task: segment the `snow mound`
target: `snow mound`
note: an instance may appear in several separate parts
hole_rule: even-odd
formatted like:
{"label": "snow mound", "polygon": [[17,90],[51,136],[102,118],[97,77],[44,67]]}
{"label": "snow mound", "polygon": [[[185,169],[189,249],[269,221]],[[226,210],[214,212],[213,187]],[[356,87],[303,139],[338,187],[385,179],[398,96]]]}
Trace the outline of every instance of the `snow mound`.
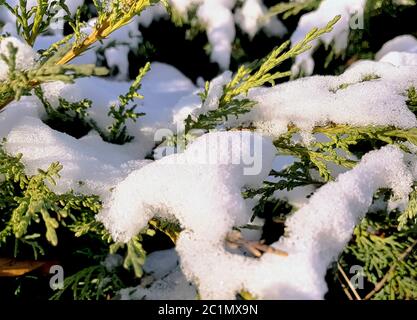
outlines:
{"label": "snow mound", "polygon": [[[340,76],[315,76],[307,77],[277,85],[269,88],[258,88],[250,90],[248,97],[256,102],[255,106],[247,113],[240,115],[237,119],[231,116],[225,125],[230,128],[242,126],[253,126],[267,135],[276,138],[286,132],[289,125],[293,125],[301,129],[303,137],[308,137],[314,127],[330,124],[344,124],[354,126],[394,126],[398,128],[406,129],[417,126],[417,119],[407,106],[407,90],[412,86],[417,87],[417,67],[412,65],[396,66],[386,62],[358,61]],[[225,72],[211,82],[208,94],[209,99],[202,105],[197,105],[191,98],[188,105],[182,105],[181,119],[186,119],[186,110],[195,117],[210,110],[216,109],[224,86],[230,77],[230,73]]]}
{"label": "snow mound", "polygon": [[[154,139],[154,134],[160,128],[173,130],[174,126],[173,119],[176,115],[174,109],[181,98],[188,96],[197,89],[192,82],[175,68],[166,64],[155,62],[151,64],[151,70],[147,73],[142,81],[139,93],[144,96],[144,100],[136,100],[127,107],[137,106],[136,112],[143,112],[147,115],[139,118],[136,122],[128,121],[127,125],[128,133],[134,137],[136,141],[140,141],[142,146],[137,156],[141,158],[150,153],[155,144]],[[91,108],[88,112],[89,116],[102,130],[106,130],[113,120],[107,113],[111,105],[118,102],[118,96],[127,92],[132,82],[117,81],[94,77],[86,78],[77,79],[74,84],[65,84],[61,82],[55,82],[44,84],[43,89],[45,96],[53,105],[57,105],[59,96],[60,97],[72,102],[78,101],[82,99],[90,99],[93,103]]]}
{"label": "snow mound", "polygon": [[390,126],[406,129],[417,125],[416,117],[409,109],[406,103],[407,99],[406,91],[411,86],[417,86],[417,68],[413,66],[407,66],[397,67],[386,63],[367,61],[361,61],[353,66],[340,76],[313,76],[289,82],[270,88],[255,89],[249,93],[249,97],[257,102],[250,112],[230,121],[230,126],[251,123],[271,136],[276,137],[286,132],[289,124],[294,125],[303,131],[310,132],[314,126],[325,125],[331,123],[359,126],[375,125]]}
{"label": "snow mound", "polygon": [[7,137],[5,148],[11,154],[23,153],[22,161],[25,166],[25,170],[28,175],[36,175],[39,168],[46,170],[52,162],[59,162],[64,166],[60,173],[61,177],[57,186],[53,186],[54,191],[61,193],[71,190],[88,194],[97,194],[104,198],[108,197],[111,188],[132,170],[147,164],[148,160],[134,160],[139,158],[135,153],[141,147],[134,143],[121,146],[103,142],[100,137],[87,136],[81,139],[76,139],[63,133],[53,130],[39,119],[32,117],[24,117],[15,124]]}
{"label": "snow mound", "polygon": [[410,35],[402,35],[395,38],[385,43],[382,47],[376,54],[375,59],[384,62],[390,63],[396,66],[417,66],[417,40],[414,36]]}
{"label": "snow mound", "polygon": [[[184,153],[170,155],[152,163],[139,170],[132,172],[113,192],[112,199],[108,204],[108,208],[101,213],[99,218],[117,240],[126,241],[139,232],[155,214],[169,217],[170,213],[175,214],[180,223],[197,233],[204,233],[210,238],[217,239],[231,228],[236,223],[242,225],[251,214],[240,193],[240,189],[246,185],[259,185],[269,173],[275,153],[275,149],[270,140],[259,135],[248,132],[220,132],[207,134],[197,139]],[[213,221],[213,215],[219,217],[219,221]],[[137,199],[133,205],[129,199]],[[190,194],[194,195],[191,199]]]}
{"label": "snow mound", "polygon": [[380,60],[386,55],[391,52],[402,52],[417,53],[417,40],[414,36],[410,35],[402,35],[396,37],[389,41],[384,44],[380,50],[376,53],[375,58],[376,60]]}
{"label": "snow mound", "polygon": [[[178,219],[184,229],[181,233],[176,245],[176,249],[180,257],[181,268],[188,279],[196,284],[202,299],[233,299],[240,290],[248,290],[259,298],[268,299],[322,299],[327,289],[324,277],[329,264],[337,258],[350,238],[354,227],[364,215],[371,204],[374,193],[380,188],[391,188],[397,197],[405,198],[411,190],[413,175],[405,164],[403,153],[397,147],[389,146],[367,154],[355,168],[339,176],[337,181],[328,183],[314,194],[306,205],[286,221],[287,236],[272,245],[288,253],[287,258],[268,253],[257,260],[228,252],[224,246],[225,235],[233,227],[248,222],[250,217],[250,209],[243,200],[240,191],[244,185],[261,183],[272,164],[274,149],[268,140],[262,139],[262,150],[263,172],[255,176],[245,176],[242,172],[242,166],[233,164],[233,155],[248,153],[248,143],[233,152],[222,147],[215,149],[217,155],[224,156],[228,154],[221,165],[200,164],[194,153],[206,154],[208,144],[222,140],[224,144],[237,135],[256,136],[250,133],[210,133],[200,138],[182,154],[169,156],[133,172],[117,186],[105,211],[101,213],[100,219],[109,229],[115,239],[127,241],[144,227],[149,219],[155,216]],[[142,296],[147,292],[140,289],[137,293]]]}

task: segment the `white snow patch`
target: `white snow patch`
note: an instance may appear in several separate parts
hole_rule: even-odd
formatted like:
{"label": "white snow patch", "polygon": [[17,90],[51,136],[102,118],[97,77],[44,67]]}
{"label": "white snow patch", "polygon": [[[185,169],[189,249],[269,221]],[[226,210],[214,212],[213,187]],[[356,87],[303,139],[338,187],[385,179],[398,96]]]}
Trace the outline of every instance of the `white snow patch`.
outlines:
{"label": "white snow patch", "polygon": [[98,137],[92,145],[88,136],[83,139],[76,139],[66,134],[53,130],[39,119],[31,117],[23,117],[19,122],[15,123],[7,138],[5,149],[12,154],[23,153],[22,161],[25,166],[25,170],[28,175],[36,175],[39,168],[46,170],[52,162],[60,162],[63,166],[58,185],[52,187],[54,191],[62,193],[72,190],[86,194],[98,194],[104,199],[108,196],[111,188],[131,171],[148,163],[148,160],[134,160],[144,158],[139,156],[130,156],[126,149],[130,149],[132,153],[141,151],[140,147],[134,143],[128,144],[122,146],[105,143]]}
{"label": "white snow patch", "polygon": [[376,53],[375,58],[376,60],[380,60],[386,55],[391,52],[402,52],[417,53],[417,40],[414,36],[410,35],[402,35],[396,37],[389,41],[384,44],[380,50]]}
{"label": "white snow patch", "polygon": [[246,0],[243,5],[240,9],[236,10],[235,17],[236,22],[244,32],[248,34],[250,38],[253,38],[256,34],[262,27],[266,31],[268,35],[283,36],[287,31],[286,27],[282,23],[276,16],[268,18],[264,17],[268,11],[267,7],[263,4],[262,0]]}

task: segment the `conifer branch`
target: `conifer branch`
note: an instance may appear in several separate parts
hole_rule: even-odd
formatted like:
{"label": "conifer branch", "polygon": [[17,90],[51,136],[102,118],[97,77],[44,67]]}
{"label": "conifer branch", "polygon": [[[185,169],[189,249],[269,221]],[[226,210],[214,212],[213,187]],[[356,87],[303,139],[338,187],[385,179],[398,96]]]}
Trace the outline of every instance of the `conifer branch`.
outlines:
{"label": "conifer branch", "polygon": [[357,301],[358,300],[362,300],[359,294],[358,294],[356,289],[352,284],[350,280],[347,276],[345,272],[341,266],[340,263],[337,263],[337,265],[338,269],[345,281],[346,282],[353,293]]}
{"label": "conifer branch", "polygon": [[[237,116],[249,112],[255,103],[245,97],[251,89],[262,86],[267,83],[274,85],[276,80],[287,77],[291,75],[290,71],[281,72],[274,70],[285,61],[291,59],[304,52],[311,49],[311,42],[317,39],[324,34],[332,31],[335,24],[340,20],[341,16],[337,16],[322,28],[314,28],[306,35],[304,39],[289,49],[290,41],[286,41],[281,45],[277,47],[267,56],[263,59],[254,62],[247,66],[241,66],[233,78],[223,89],[223,93],[219,101],[219,105],[217,109],[208,111],[207,113],[199,115],[196,119],[189,115],[185,122],[185,134],[194,129],[212,129],[225,120],[232,116]],[[208,93],[209,86],[206,84],[206,90],[202,95],[203,102]]]}
{"label": "conifer branch", "polygon": [[364,300],[368,300],[372,298],[377,292],[381,290],[388,281],[395,275],[394,273],[399,263],[400,263],[406,259],[412,252],[417,245],[417,240],[415,240],[398,258],[392,265],[388,271],[380,281],[376,284],[374,289],[365,296]]}
{"label": "conifer branch", "polygon": [[111,1],[108,8],[104,4],[96,0],[94,2],[98,10],[99,17],[95,26],[90,34],[82,40],[78,41],[75,41],[73,45],[69,51],[57,61],[58,65],[66,64],[87,50],[96,42],[106,38],[116,30],[131,22],[134,16],[140,14],[144,9],[153,4],[158,2],[158,0],[123,0]]}

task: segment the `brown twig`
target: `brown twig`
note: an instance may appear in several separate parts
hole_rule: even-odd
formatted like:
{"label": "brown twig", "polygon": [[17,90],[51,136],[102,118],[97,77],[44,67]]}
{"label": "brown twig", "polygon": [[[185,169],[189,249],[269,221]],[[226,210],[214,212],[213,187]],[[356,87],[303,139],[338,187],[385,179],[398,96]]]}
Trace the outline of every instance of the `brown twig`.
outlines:
{"label": "brown twig", "polygon": [[417,244],[417,240],[415,240],[398,258],[396,262],[392,265],[388,271],[380,281],[375,285],[374,289],[365,296],[364,300],[368,300],[372,298],[377,292],[383,288],[386,283],[387,282],[392,279],[393,275],[394,272],[399,263],[405,260],[407,256],[411,253]]}
{"label": "brown twig", "polygon": [[353,293],[357,301],[358,300],[362,300],[360,296],[357,292],[355,287],[352,284],[350,280],[347,276],[340,264],[341,263],[337,263],[338,269],[341,274],[346,282]]}
{"label": "brown twig", "polygon": [[257,257],[261,257],[263,253],[270,253],[275,254],[281,256],[288,256],[288,253],[282,250],[267,245],[262,241],[250,241],[243,238],[241,232],[234,230],[227,235],[226,240],[226,244],[230,247],[235,249],[239,248],[243,248],[249,251],[253,256]]}
{"label": "brown twig", "polygon": [[353,298],[349,291],[348,287],[345,286],[347,285],[345,285],[340,277],[340,275],[337,275],[337,278],[340,283],[341,286],[345,294],[348,298],[349,300],[353,300]]}

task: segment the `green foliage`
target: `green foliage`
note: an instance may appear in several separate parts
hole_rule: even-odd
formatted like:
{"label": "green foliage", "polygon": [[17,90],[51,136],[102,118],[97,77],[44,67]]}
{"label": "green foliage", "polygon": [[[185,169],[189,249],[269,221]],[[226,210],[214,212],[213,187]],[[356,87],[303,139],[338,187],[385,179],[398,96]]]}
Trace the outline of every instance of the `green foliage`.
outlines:
{"label": "green foliage", "polygon": [[[97,10],[98,14],[98,19],[96,27],[97,31],[105,28],[103,32],[103,36],[116,30],[125,25],[129,23],[134,16],[138,14],[142,11],[147,7],[158,2],[158,0],[116,0],[109,3],[103,1],[93,0],[93,2]],[[161,1],[163,3],[167,5],[166,1]]]}
{"label": "green foliage", "polygon": [[27,8],[27,1],[23,0],[19,0],[19,5],[13,8],[8,4],[6,0],[1,0],[0,4],[6,7],[16,18],[16,27],[18,32],[30,46],[33,46],[38,35],[44,33],[48,28],[50,24],[59,10],[64,9],[69,10],[65,4],[65,1],[61,0],[47,1],[49,0],[37,0],[37,5],[32,6],[31,8]]}
{"label": "green foliage", "polygon": [[410,87],[407,91],[407,102],[406,100],[407,105],[411,111],[415,114],[417,114],[417,91],[415,87]]}
{"label": "green foliage", "polygon": [[361,80],[359,82],[353,83],[345,83],[340,85],[336,88],[330,89],[331,92],[336,93],[337,91],[346,89],[352,85],[369,81],[381,79],[379,78],[381,77],[375,74],[366,74],[368,75],[363,75]]}
{"label": "green foliage", "polygon": [[405,9],[409,6],[417,5],[415,0],[406,0],[402,1],[392,0],[367,0],[366,5],[366,11],[371,15],[379,15],[383,13],[386,13],[390,15],[394,16],[400,11]]}
{"label": "green foliage", "polygon": [[[57,7],[64,9],[67,13],[66,19],[73,29],[74,33],[57,42],[43,53],[44,60],[31,70],[16,70],[16,48],[9,46],[9,56],[2,55],[1,59],[9,66],[9,75],[7,80],[0,84],[0,110],[15,99],[19,99],[21,95],[28,94],[32,88],[49,81],[59,81],[72,82],[75,78],[95,75],[99,76],[107,74],[107,70],[93,65],[65,65],[70,61],[87,50],[96,42],[105,38],[118,29],[129,23],[134,17],[147,7],[159,1],[153,0],[122,0],[112,1],[109,6],[103,1],[93,1],[98,13],[97,21],[92,34],[84,35],[81,31],[82,23],[80,19],[81,8],[78,10],[74,20],[70,18],[68,9],[63,0],[54,1],[49,5],[47,0],[38,0],[38,5],[27,11],[26,6],[26,1],[20,0],[20,6],[13,8],[8,5],[8,9],[16,15],[18,23],[22,25],[22,32],[29,44],[33,45],[38,34],[45,31],[49,25]],[[33,17],[33,24],[28,23]],[[131,116],[133,112],[125,112]],[[71,39],[76,40],[70,44]],[[161,2],[167,5],[166,1]]]}
{"label": "green foliage", "polygon": [[354,237],[341,258],[341,264],[356,264],[363,267],[365,277],[369,285],[367,285],[372,291],[367,290],[366,299],[417,299],[417,293],[415,289],[417,285],[417,257],[414,252],[416,244],[417,235],[415,226],[411,229],[405,229],[398,231],[397,221],[398,215],[388,215],[386,211],[370,212],[355,229],[354,233]]}
{"label": "green foliage", "polygon": [[178,221],[172,221],[172,220],[157,218],[159,219],[154,219],[150,220],[148,224],[153,228],[163,233],[171,239],[174,244],[175,244],[182,229]]}
{"label": "green foliage", "polygon": [[124,288],[124,283],[117,273],[117,269],[109,271],[102,263],[97,265],[89,266],[70,276],[65,278],[63,289],[54,294],[51,298],[51,300],[59,300],[65,292],[71,291],[73,300],[92,300],[107,299],[120,289]]}
{"label": "green foliage", "polygon": [[35,68],[28,70],[18,70],[16,67],[16,56],[18,49],[9,42],[8,47],[9,55],[1,54],[0,57],[8,66],[8,79],[0,83],[0,110],[11,101],[15,99],[17,100],[23,95],[29,95],[32,88],[46,82],[57,81],[72,82],[77,78],[91,76],[101,76],[107,74],[107,69],[90,64],[80,65],[57,65],[56,62],[60,57],[62,53],[57,53],[53,56],[45,61],[38,64]]}
{"label": "green foliage", "polygon": [[[290,76],[290,71],[283,72],[273,70],[285,61],[293,58],[311,48],[311,42],[317,39],[324,34],[330,32],[341,16],[337,16],[323,28],[316,28],[312,30],[306,35],[304,39],[289,49],[290,43],[288,40],[273,50],[268,56],[247,66],[241,66],[230,82],[224,87],[222,96],[219,101],[219,107],[204,114],[200,115],[195,119],[190,116],[186,119],[185,126],[185,132],[195,129],[212,129],[225,120],[230,116],[236,116],[248,112],[254,104],[253,102],[248,99],[244,98],[248,93],[250,89],[262,86],[267,83],[274,85],[276,80]],[[204,97],[206,97],[208,92],[208,85],[206,85],[206,91],[202,96],[204,103]]]}
{"label": "green foliage", "polygon": [[[24,243],[31,244],[36,257],[41,245],[37,243],[34,247],[32,240],[41,236],[32,230],[40,231],[44,230],[46,242],[55,247],[58,243],[57,229],[61,226],[65,226],[72,221],[76,221],[76,215],[82,211],[92,215],[96,214],[101,208],[101,204],[97,196],[78,195],[73,192],[68,192],[64,194],[57,194],[52,191],[50,186],[56,185],[56,180],[62,167],[59,163],[52,163],[46,171],[39,169],[38,174],[31,176],[26,176],[21,159],[22,155],[12,156],[6,153],[0,145],[0,173],[4,178],[0,185],[0,207],[2,214],[0,228],[0,243],[5,243],[8,238],[12,236]],[[41,229],[35,225],[44,225]]]}
{"label": "green foliage", "polygon": [[143,275],[142,267],[145,261],[146,253],[141,244],[142,239],[143,238],[139,235],[132,238],[127,244],[119,243],[112,245],[111,249],[111,253],[115,253],[121,248],[126,248],[126,254],[124,259],[123,266],[126,269],[132,269],[136,277],[139,278]]}
{"label": "green foliage", "polygon": [[137,92],[141,86],[141,82],[146,73],[150,70],[150,63],[147,63],[144,67],[140,69],[139,73],[135,80],[130,87],[128,92],[124,95],[119,95],[119,104],[117,105],[115,104],[111,106],[108,115],[114,118],[113,124],[108,128],[109,132],[104,138],[107,141],[118,144],[122,144],[131,141],[134,137],[127,135],[126,121],[130,119],[135,122],[138,117],[145,115],[144,113],[139,113],[135,112],[137,105],[133,105],[132,107],[127,107],[129,103],[134,101],[135,97],[140,99],[144,98]]}
{"label": "green foliage", "polygon": [[89,132],[93,128],[88,118],[88,111],[92,105],[92,101],[87,99],[75,102],[70,102],[61,97],[58,98],[58,106],[56,107],[52,106],[50,102],[45,97],[42,89],[40,86],[34,89],[34,93],[42,103],[48,116],[44,121],[46,123],[52,128],[71,135],[78,138]]}
{"label": "green foliage", "polygon": [[[144,243],[145,235],[152,236],[161,231],[175,243],[181,230],[179,223],[153,218],[144,230],[127,243],[114,243],[109,233],[95,217],[101,208],[100,198],[93,195],[81,195],[71,192],[56,194],[53,187],[59,182],[60,163],[54,163],[32,176],[26,174],[21,155],[10,156],[0,144],[0,254],[26,257],[25,248],[31,249],[35,258],[41,255],[54,257],[54,247],[73,258],[81,252],[87,252],[84,258],[71,263],[71,270],[65,279],[64,288],[54,295],[53,299],[65,299],[68,293],[72,299],[112,299],[118,290],[132,284],[143,275],[143,266],[148,248]],[[16,98],[35,93],[44,105],[47,115],[45,122],[54,128],[65,132],[64,127],[96,129],[106,141],[120,144],[131,141],[126,125],[129,120],[135,121],[144,114],[135,112],[136,106],[128,107],[137,98],[143,98],[138,92],[142,78],[150,68],[149,63],[142,68],[126,94],[119,96],[119,102],[111,106],[108,115],[114,119],[107,131],[100,130],[87,113],[93,103],[86,99],[72,103],[60,97],[56,107],[44,98],[40,83],[59,80],[69,82],[79,77],[107,74],[107,70],[90,65],[67,65],[67,63],[119,28],[130,22],[134,16],[158,1],[150,0],[119,0],[108,3],[97,0],[93,1],[97,11],[97,22],[90,34],[83,34],[82,7],[72,19],[64,1],[37,0],[38,5],[26,10],[26,1],[20,1],[16,8],[7,7],[17,18],[19,32],[29,45],[33,45],[37,36],[45,32],[60,7],[67,12],[65,19],[73,32],[42,52],[36,66],[29,70],[18,70],[16,63],[17,48],[10,44],[7,53],[0,57],[9,67],[8,79],[0,84],[0,109]],[[313,134],[319,134],[325,139],[313,140],[309,144],[299,142],[299,128],[290,127],[287,134],[274,141],[278,154],[295,156],[296,161],[285,169],[271,172],[272,180],[267,182],[259,190],[244,190],[245,197],[257,197],[258,201],[253,215],[266,219],[262,239],[266,240],[265,230],[279,219],[281,224],[293,209],[287,202],[273,198],[275,192],[310,185],[318,187],[335,178],[333,168],[337,166],[347,169],[353,168],[363,154],[387,144],[394,144],[410,152],[408,142],[417,146],[417,128],[405,130],[380,126],[353,127],[330,124],[314,128]],[[340,260],[341,265],[361,264],[364,268],[367,284],[369,298],[384,299],[403,298],[416,299],[417,260],[415,256],[417,211],[417,190],[415,186],[405,210],[388,213],[384,210],[370,214],[356,227],[354,237]],[[218,108],[196,117],[187,117],[184,144],[192,139],[191,130],[196,129],[208,130],[221,126],[231,117],[237,117],[250,111],[255,103],[246,97],[251,89],[265,85],[274,85],[276,81],[290,76],[290,72],[278,70],[284,64],[312,47],[311,43],[333,28],[339,17],[335,17],[325,28],[312,30],[302,41],[291,48],[288,41],[277,47],[265,58],[239,68],[230,82],[224,86]],[[280,3],[270,9],[269,15],[281,15],[284,19],[318,7],[320,0],[301,1]],[[171,18],[177,26],[189,27],[186,38],[191,39],[202,30],[193,8],[185,19],[171,10]],[[389,0],[367,0],[367,18],[379,11],[394,13],[400,9]],[[348,49],[360,57],[365,57],[364,34],[355,34],[359,39]],[[410,111],[417,113],[417,93],[413,86],[405,93]],[[120,254],[120,265],[110,269],[102,262],[109,252]],[[363,76],[360,82],[378,80],[378,75],[370,74]],[[344,90],[355,83],[345,83],[330,91]],[[208,82],[200,100],[204,103],[209,93]],[[243,290],[240,297],[247,299],[255,298]],[[332,50],[325,64],[330,63],[335,57]],[[383,189],[376,197],[387,197],[387,192]],[[274,237],[280,237],[274,228]],[[277,241],[268,237],[269,242]]]}
{"label": "green foliage", "polygon": [[[325,181],[331,180],[332,176],[329,164],[333,164],[347,168],[351,168],[356,164],[356,160],[351,155],[355,155],[360,157],[365,153],[371,150],[386,144],[398,144],[402,149],[407,149],[403,142],[408,142],[417,145],[417,129],[413,128],[406,130],[402,130],[391,127],[377,126],[355,127],[344,126],[340,125],[336,126],[331,125],[323,127],[317,127],[312,131],[323,135],[329,140],[324,142],[319,142],[315,140],[308,145],[292,142],[293,135],[298,132],[298,128],[293,128],[285,135],[273,142],[280,153],[297,157],[310,166],[315,167]],[[363,150],[357,147],[363,142],[366,142],[367,148]]]}
{"label": "green foliage", "polygon": [[83,34],[81,31],[81,23],[77,16],[79,16],[79,12],[77,13],[76,18],[70,24],[74,31],[73,37],[75,40],[72,44],[71,48],[65,53],[57,63],[60,64],[65,64],[67,63],[87,50],[96,42],[106,38],[112,33],[131,22],[134,16],[138,15],[146,8],[153,4],[160,2],[167,6],[167,2],[163,0],[116,0],[109,3],[97,0],[93,0],[93,2],[97,11],[97,20],[92,32],[88,35]]}
{"label": "green foliage", "polygon": [[305,11],[311,11],[316,9],[320,5],[321,0],[301,0],[303,1],[280,2],[270,8],[268,12],[267,17],[277,15],[282,15],[283,19],[287,19],[291,16],[297,16],[300,12]]}
{"label": "green foliage", "polygon": [[[71,290],[74,299],[98,299],[104,298],[122,288],[122,281],[115,270],[108,270],[100,263],[105,257],[108,252],[114,253],[118,252],[123,255],[123,267],[127,270],[132,270],[136,277],[141,277],[143,273],[142,266],[145,261],[146,253],[141,244],[142,234],[155,235],[154,230],[148,228],[125,244],[119,243],[114,243],[110,235],[101,223],[96,220],[95,216],[102,207],[100,199],[94,195],[78,195],[71,191],[63,194],[57,194],[52,191],[51,186],[55,186],[62,166],[57,163],[52,163],[46,171],[38,169],[38,174],[31,176],[25,175],[25,168],[21,161],[22,155],[11,156],[0,145],[0,175],[5,178],[0,184],[0,209],[2,213],[0,219],[0,253],[8,255],[8,244],[14,241],[14,256],[19,257],[24,246],[31,248],[35,259],[49,252],[52,246],[59,246],[58,235],[69,231],[72,238],[89,237],[100,245],[96,248],[91,248],[97,254],[89,254],[89,266],[76,272],[65,279],[64,289],[54,295],[54,299],[60,298],[65,291]],[[155,221],[161,230],[171,230],[167,223]],[[80,250],[66,246],[64,250]]]}
{"label": "green foliage", "polygon": [[141,68],[137,77],[131,85],[127,93],[119,96],[119,103],[111,105],[108,115],[114,119],[107,132],[100,129],[96,123],[88,115],[88,111],[92,105],[92,101],[87,99],[75,102],[70,102],[61,97],[58,100],[58,107],[53,107],[49,101],[45,98],[41,86],[35,88],[34,92],[42,103],[47,114],[46,122],[52,127],[72,135],[78,138],[87,133],[91,129],[95,129],[105,141],[117,144],[123,144],[132,141],[133,137],[127,134],[126,122],[129,120],[136,122],[137,118],[146,114],[135,112],[137,105],[130,107],[127,105],[137,99],[144,98],[136,91],[140,90],[142,80],[145,75],[150,69],[150,63],[148,63],[142,68]]}
{"label": "green foliage", "polygon": [[413,190],[410,194],[409,197],[409,201],[406,209],[399,215],[398,220],[399,223],[398,228],[400,230],[406,229],[408,227],[417,225],[417,190],[415,186]]}

